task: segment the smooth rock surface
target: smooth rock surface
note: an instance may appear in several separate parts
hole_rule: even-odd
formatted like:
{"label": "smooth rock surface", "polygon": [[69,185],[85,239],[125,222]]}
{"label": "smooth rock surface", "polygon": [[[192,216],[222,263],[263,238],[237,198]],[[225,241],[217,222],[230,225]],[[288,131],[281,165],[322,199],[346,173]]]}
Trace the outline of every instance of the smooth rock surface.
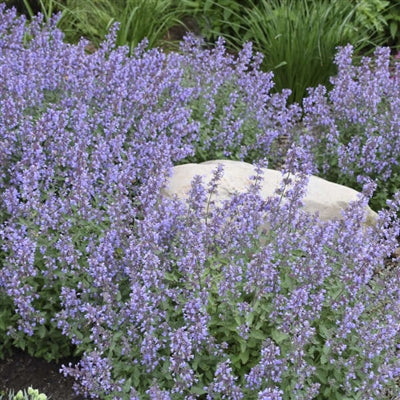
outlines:
{"label": "smooth rock surface", "polygon": [[[203,176],[203,183],[206,188],[218,164],[222,164],[224,168],[222,177],[218,184],[217,193],[214,198],[217,204],[222,201],[228,199],[236,192],[242,193],[247,191],[251,182],[250,177],[256,175],[255,168],[251,164],[239,161],[223,160],[217,160],[213,161],[209,161],[198,164],[187,164],[174,167],[172,176],[168,181],[163,191],[164,196],[171,198],[175,195],[181,200],[186,198],[191,188],[191,182],[196,175]],[[324,221],[342,217],[341,211],[345,209],[351,201],[357,200],[357,195],[360,194],[356,190],[334,183],[325,180],[315,176],[311,176],[308,184],[306,196],[303,198],[304,210],[313,214],[318,212],[320,219]],[[273,170],[264,168],[260,194],[265,199],[274,195],[275,191],[280,185],[282,179],[282,175],[280,171]],[[370,226],[376,222],[377,214],[367,206],[366,211],[367,215],[365,225]]]}

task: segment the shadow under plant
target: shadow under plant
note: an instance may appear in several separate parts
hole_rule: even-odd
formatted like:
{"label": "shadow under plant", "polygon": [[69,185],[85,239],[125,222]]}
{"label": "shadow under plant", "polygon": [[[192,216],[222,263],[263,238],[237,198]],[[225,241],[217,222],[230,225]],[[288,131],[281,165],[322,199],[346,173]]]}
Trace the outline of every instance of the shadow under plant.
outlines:
{"label": "shadow under plant", "polygon": [[[62,359],[59,363],[53,362],[47,362],[41,359],[33,357],[21,350],[15,349],[12,355],[0,361],[0,395],[7,394],[12,390],[15,393],[21,390],[26,389],[30,386],[47,395],[48,398],[55,400],[82,400],[85,398],[81,395],[76,395],[73,390],[74,379],[70,377],[64,377],[59,371],[62,364],[77,361],[73,359]],[[8,400],[8,396],[4,396],[4,400]]]}

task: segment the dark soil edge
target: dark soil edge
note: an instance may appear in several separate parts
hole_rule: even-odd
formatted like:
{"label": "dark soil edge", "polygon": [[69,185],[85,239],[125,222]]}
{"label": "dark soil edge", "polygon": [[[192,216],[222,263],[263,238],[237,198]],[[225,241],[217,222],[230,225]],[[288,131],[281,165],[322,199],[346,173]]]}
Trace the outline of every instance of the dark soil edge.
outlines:
{"label": "dark soil edge", "polygon": [[50,400],[83,400],[85,397],[76,395],[73,389],[74,378],[68,377],[64,377],[59,371],[62,365],[68,365],[69,362],[76,363],[76,359],[64,359],[57,362],[50,362],[30,356],[28,353],[18,349],[14,349],[11,355],[0,361],[0,394],[5,395],[3,400],[8,400],[8,392],[12,389],[15,393],[21,390],[25,390],[30,386],[42,393],[46,394]]}

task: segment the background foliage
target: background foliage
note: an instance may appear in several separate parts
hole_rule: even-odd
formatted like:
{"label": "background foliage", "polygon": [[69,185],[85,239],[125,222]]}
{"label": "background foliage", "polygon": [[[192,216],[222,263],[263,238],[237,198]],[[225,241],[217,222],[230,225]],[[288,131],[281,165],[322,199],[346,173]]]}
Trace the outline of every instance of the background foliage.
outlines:
{"label": "background foliage", "polygon": [[[378,45],[390,45],[395,48],[398,44],[400,16],[400,3],[383,0],[302,0],[298,1],[288,0],[248,0],[244,2],[233,0],[166,1],[152,0],[85,1],[69,0],[20,0],[13,2],[9,0],[5,3],[18,5],[20,12],[26,12],[30,17],[39,10],[48,18],[56,11],[62,11],[62,17],[57,26],[65,32],[67,41],[76,43],[82,35],[96,47],[102,41],[113,22],[119,22],[120,26],[117,41],[118,45],[126,44],[132,49],[146,36],[150,47],[166,44],[165,39],[169,39],[169,47],[174,39],[180,39],[186,29],[194,30],[205,38],[210,46],[220,36],[224,37],[232,51],[237,52],[245,41],[252,41],[256,50],[264,54],[263,71],[274,71],[276,92],[288,87],[293,91],[288,101],[300,103],[307,93],[305,89],[321,84],[329,86],[329,77],[336,73],[336,67],[333,61],[336,47],[351,43],[355,48],[355,55],[369,53]],[[182,33],[177,38],[170,33],[180,25]],[[194,23],[190,23],[187,17],[194,18]]]}

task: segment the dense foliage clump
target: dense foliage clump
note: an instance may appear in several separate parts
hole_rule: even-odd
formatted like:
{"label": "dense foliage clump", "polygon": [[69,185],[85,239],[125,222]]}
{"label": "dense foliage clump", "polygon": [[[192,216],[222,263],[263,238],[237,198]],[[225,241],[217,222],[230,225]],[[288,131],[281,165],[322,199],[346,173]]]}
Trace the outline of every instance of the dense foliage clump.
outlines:
{"label": "dense foliage clump", "polygon": [[[271,94],[273,74],[260,72],[261,57],[253,54],[248,43],[236,58],[226,53],[222,40],[213,50],[203,50],[201,41],[187,36],[179,53],[166,54],[157,48],[146,52],[142,43],[128,58],[128,47],[114,48],[116,27],[97,51],[87,55],[84,40],[77,45],[64,44],[61,31],[37,18],[28,26],[24,19],[0,6],[0,296],[0,352],[5,353],[12,344],[52,360],[72,352],[81,357],[77,365],[63,366],[63,373],[75,377],[77,390],[91,398],[118,399],[380,399],[389,394],[399,395],[395,380],[399,376],[400,284],[399,269],[389,269],[385,262],[398,245],[400,194],[396,192],[379,215],[377,226],[365,229],[363,210],[377,185],[364,181],[363,192],[344,214],[343,219],[324,223],[300,208],[309,174],[319,172],[310,147],[296,147],[297,141],[309,145],[312,117],[303,133],[298,127],[302,109],[298,105],[286,106],[288,92]],[[219,207],[213,201],[223,170],[218,167],[210,184],[204,186],[200,176],[194,180],[187,202],[164,198],[161,193],[174,164],[226,157],[251,161],[256,165],[254,180],[247,193],[235,195]],[[259,196],[259,184],[266,161],[272,168],[284,160],[282,188],[269,200]]]}
{"label": "dense foliage clump", "polygon": [[309,90],[309,96],[304,101],[304,124],[307,132],[302,135],[302,145],[313,153],[320,172],[329,179],[360,190],[366,177],[377,182],[378,188],[371,203],[376,210],[384,207],[387,199],[392,197],[400,186],[400,157],[400,64],[392,64],[389,48],[377,48],[373,57],[364,57],[359,66],[352,63],[353,48],[349,45],[339,51],[335,61],[338,66],[338,75],[331,79],[334,88],[329,92],[322,86]]}

